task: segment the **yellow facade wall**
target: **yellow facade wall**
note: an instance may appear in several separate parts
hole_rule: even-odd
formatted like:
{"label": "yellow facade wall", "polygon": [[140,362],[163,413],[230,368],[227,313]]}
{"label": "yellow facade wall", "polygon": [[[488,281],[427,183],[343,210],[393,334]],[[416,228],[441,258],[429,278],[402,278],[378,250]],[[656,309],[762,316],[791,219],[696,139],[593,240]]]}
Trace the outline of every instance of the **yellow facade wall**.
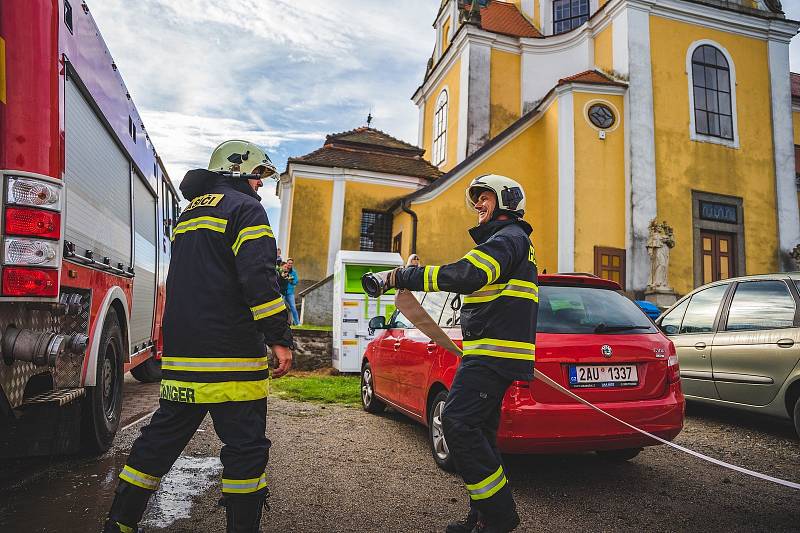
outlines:
{"label": "yellow facade wall", "polygon": [[412,233],[413,231],[412,219],[410,215],[404,212],[401,212],[393,218],[393,230],[392,228],[393,240],[398,234],[402,234],[400,254],[406,262],[411,252]]}
{"label": "yellow facade wall", "polygon": [[613,22],[596,35],[594,39],[594,49],[595,65],[600,69],[607,72],[613,72]]}
{"label": "yellow facade wall", "polygon": [[287,245],[287,250],[283,250],[284,258],[292,257],[303,280],[320,280],[325,278],[327,273],[328,239],[330,228],[331,207],[333,191],[333,181],[312,179],[294,177],[293,197],[297,202],[293,202],[290,238]]}
{"label": "yellow facade wall", "polygon": [[444,163],[438,166],[443,171],[447,171],[455,166],[457,154],[458,116],[460,80],[460,59],[457,59],[442,80],[429,95],[425,101],[423,137],[423,146],[426,151],[426,159],[433,160],[433,124],[436,102],[442,90],[446,88],[448,92],[447,155]]}
{"label": "yellow facade wall", "polygon": [[[770,79],[768,67],[767,45],[764,41],[652,16],[650,20],[652,69],[653,73],[658,220],[665,220],[674,227],[676,244],[671,253],[669,279],[675,290],[682,294],[693,289],[694,270],[693,255],[692,190],[742,197],[744,202],[746,271],[737,274],[756,274],[778,270],[778,253],[773,143],[770,116]],[[689,46],[698,39],[711,39],[721,44],[731,55],[735,65],[740,149],[735,149],[715,144],[689,141],[689,102],[686,57]]]}
{"label": "yellow facade wall", "polygon": [[387,186],[385,185],[347,181],[345,185],[345,197],[341,250],[360,250],[360,229],[362,209],[385,211],[399,198],[414,191],[411,189]]}
{"label": "yellow facade wall", "polygon": [[465,188],[474,177],[488,173],[500,173],[518,180],[523,186],[527,195],[527,206],[525,218],[534,228],[532,239],[537,249],[537,257],[540,271],[556,272],[558,244],[557,226],[558,192],[558,148],[557,144],[558,118],[558,105],[554,103],[538,121],[529,126],[515,138],[484,160],[432,200],[410,205],[419,217],[417,249],[423,264],[440,264],[456,261],[475,245],[467,231],[477,223],[477,215],[468,209],[465,202]]}
{"label": "yellow facade wall", "polygon": [[491,49],[490,78],[490,138],[494,137],[503,131],[512,123],[520,117],[521,111],[521,56],[515,53]]}
{"label": "yellow facade wall", "polygon": [[[625,153],[623,96],[613,95],[599,95],[584,93],[574,93],[575,185],[575,270],[579,272],[594,272],[594,247],[599,246],[625,249]],[[587,117],[588,106],[599,101],[616,110],[617,122],[606,133],[606,139],[600,139],[598,130],[593,127]]]}

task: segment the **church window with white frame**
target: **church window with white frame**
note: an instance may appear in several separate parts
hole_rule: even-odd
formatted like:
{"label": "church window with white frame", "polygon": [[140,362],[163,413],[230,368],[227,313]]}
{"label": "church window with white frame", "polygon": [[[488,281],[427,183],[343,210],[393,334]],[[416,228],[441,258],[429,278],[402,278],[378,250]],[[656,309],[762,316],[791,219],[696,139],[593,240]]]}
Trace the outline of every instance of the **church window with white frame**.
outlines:
{"label": "church window with white frame", "polygon": [[552,6],[553,10],[553,34],[558,34],[567,32],[584,24],[589,19],[590,4],[589,0],[553,0]]}
{"label": "church window with white frame", "polygon": [[693,133],[700,137],[716,138],[725,141],[734,141],[736,133],[734,81],[732,77],[732,68],[724,53],[718,48],[710,44],[702,44],[694,49],[691,53],[691,86],[693,106]]}
{"label": "church window with white frame", "polygon": [[448,95],[447,90],[443,90],[440,94],[436,101],[434,117],[433,130],[432,163],[437,166],[441,165],[446,160],[447,144],[448,101]]}

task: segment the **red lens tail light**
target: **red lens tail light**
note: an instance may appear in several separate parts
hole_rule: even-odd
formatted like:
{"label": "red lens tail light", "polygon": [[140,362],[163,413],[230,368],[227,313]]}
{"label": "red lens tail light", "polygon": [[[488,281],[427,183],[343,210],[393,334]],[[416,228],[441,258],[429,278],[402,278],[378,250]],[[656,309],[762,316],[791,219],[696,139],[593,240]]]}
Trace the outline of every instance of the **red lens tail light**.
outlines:
{"label": "red lens tail light", "polygon": [[56,297],[58,294],[58,279],[59,271],[54,269],[42,269],[15,267],[5,267],[2,272],[2,292],[4,296],[29,297]]}
{"label": "red lens tail light", "polygon": [[59,239],[61,226],[61,213],[38,209],[15,207],[7,207],[5,214],[5,233],[9,235],[28,236],[34,236],[47,239]]}

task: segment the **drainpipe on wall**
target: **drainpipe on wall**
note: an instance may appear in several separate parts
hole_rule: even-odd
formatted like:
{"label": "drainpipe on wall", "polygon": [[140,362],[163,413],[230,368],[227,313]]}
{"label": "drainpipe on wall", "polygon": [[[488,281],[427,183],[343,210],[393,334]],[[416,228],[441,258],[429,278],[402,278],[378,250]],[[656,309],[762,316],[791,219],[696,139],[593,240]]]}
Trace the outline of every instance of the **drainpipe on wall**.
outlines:
{"label": "drainpipe on wall", "polygon": [[401,207],[402,211],[409,214],[412,219],[412,226],[411,245],[410,254],[416,254],[417,226],[418,228],[418,216],[414,211],[409,208],[410,201],[401,201]]}

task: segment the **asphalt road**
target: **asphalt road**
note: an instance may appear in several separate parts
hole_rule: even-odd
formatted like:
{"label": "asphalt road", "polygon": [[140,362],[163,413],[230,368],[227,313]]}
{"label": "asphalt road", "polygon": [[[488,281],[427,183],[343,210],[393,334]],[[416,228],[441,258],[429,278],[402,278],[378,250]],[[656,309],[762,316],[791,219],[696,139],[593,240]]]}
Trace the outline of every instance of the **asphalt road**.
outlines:
{"label": "asphalt road", "polygon": [[[438,470],[429,455],[425,429],[398,414],[370,415],[358,409],[270,400],[269,434],[273,442],[270,463],[271,512],[264,514],[263,531],[327,532],[332,531],[442,531],[450,518],[460,516],[466,509],[466,496],[459,478]],[[507,470],[523,520],[519,531],[569,530],[584,531],[800,531],[800,492],[741,475],[661,446],[647,449],[628,464],[608,464],[591,454],[580,455],[507,457]],[[56,458],[20,461],[0,465],[0,531],[98,532],[111,499],[117,474],[142,423],[135,422],[156,405],[157,386],[126,383],[126,406],[122,425],[135,424],[120,433],[113,449],[100,458]],[[800,443],[790,425],[723,410],[690,405],[685,428],[675,442],[720,459],[800,483]],[[155,495],[142,524],[146,531],[224,531],[224,510],[217,506],[221,466],[217,458],[220,445],[208,418]]]}

